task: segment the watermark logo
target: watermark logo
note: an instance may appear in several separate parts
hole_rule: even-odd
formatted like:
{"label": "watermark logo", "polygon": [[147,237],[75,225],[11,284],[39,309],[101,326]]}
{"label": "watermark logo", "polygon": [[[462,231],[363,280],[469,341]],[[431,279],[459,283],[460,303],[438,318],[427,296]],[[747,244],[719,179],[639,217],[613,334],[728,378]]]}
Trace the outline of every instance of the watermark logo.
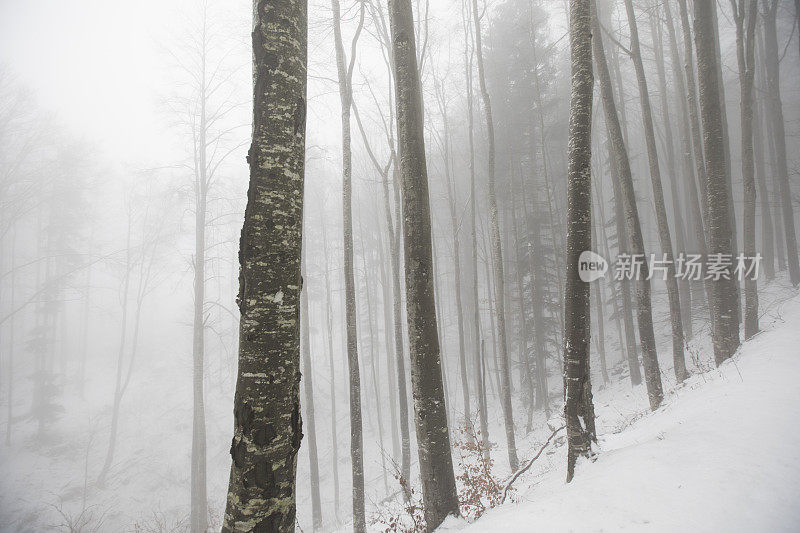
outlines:
{"label": "watermark logo", "polygon": [[[616,258],[613,271],[613,279],[617,281],[625,280],[656,279],[667,280],[670,276],[684,281],[757,280],[760,272],[761,255],[757,252],[753,257],[741,253],[737,255],[716,253],[705,255],[680,253],[672,259],[665,254],[649,253],[649,258],[642,254],[633,254],[621,253]],[[602,256],[591,251],[584,251],[579,255],[578,268],[579,277],[582,281],[588,283],[604,277],[609,269],[609,264]]]}
{"label": "watermark logo", "polygon": [[584,251],[579,255],[578,268],[579,277],[582,281],[588,283],[603,277],[608,269],[608,263],[603,257],[591,251]]}

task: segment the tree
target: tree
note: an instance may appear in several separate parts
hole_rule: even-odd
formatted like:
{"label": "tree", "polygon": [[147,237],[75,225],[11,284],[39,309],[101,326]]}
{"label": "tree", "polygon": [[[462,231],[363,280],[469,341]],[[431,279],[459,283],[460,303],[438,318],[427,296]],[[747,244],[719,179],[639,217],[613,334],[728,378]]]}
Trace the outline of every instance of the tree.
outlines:
{"label": "tree", "polygon": [[295,527],[295,484],[297,457],[302,436],[299,394],[300,370],[300,328],[301,258],[307,66],[307,4],[305,0],[289,0],[280,3],[258,0],[254,4],[253,57],[254,105],[252,142],[248,155],[250,179],[239,253],[240,268],[238,304],[241,315],[238,375],[234,400],[234,435],[231,446],[232,463],[226,508],[222,531],[228,533],[244,530],[293,531]]}
{"label": "tree", "polygon": [[305,264],[302,269],[303,285],[301,297],[301,314],[302,344],[301,348],[302,354],[302,370],[304,377],[303,383],[305,404],[303,408],[303,412],[308,433],[310,474],[310,483],[312,502],[312,525],[315,530],[320,529],[322,525],[322,517],[319,478],[319,466],[316,433],[314,403],[314,392],[313,388],[311,347],[309,325],[309,303],[307,279],[305,275]]}
{"label": "tree", "polygon": [[389,14],[394,62],[399,158],[402,189],[403,230],[404,238],[407,318],[409,333],[415,420],[426,526],[428,531],[433,531],[448,515],[458,515],[458,501],[452,462],[441,368],[436,312],[427,171],[423,128],[422,99],[417,61],[411,0],[389,0]]}
{"label": "tree", "polygon": [[687,376],[684,354],[684,338],[678,285],[675,273],[675,266],[672,243],[663,192],[652,113],[639,42],[638,30],[632,0],[624,0],[630,29],[631,43],[629,53],[634,63],[642,110],[642,115],[648,158],[661,250],[667,262],[666,280],[672,331],[674,371],[678,382],[682,382]]}
{"label": "tree", "polygon": [[[700,110],[703,128],[703,136],[706,159],[706,191],[708,247],[710,257],[719,254],[730,257],[732,253],[732,237],[730,222],[726,164],[716,66],[717,62],[714,28],[711,11],[717,7],[710,2],[694,2],[694,28],[697,57]],[[715,359],[718,365],[731,356],[739,346],[738,315],[738,300],[735,282],[729,272],[728,279],[721,278],[711,282],[711,328]]]}
{"label": "tree", "polygon": [[352,104],[352,77],[355,64],[356,47],[364,22],[364,3],[360,4],[359,22],[351,44],[349,63],[345,53],[342,39],[339,0],[331,0],[339,89],[341,104],[343,200],[344,275],[345,279],[346,337],[350,387],[351,455],[354,530],[358,533],[366,530],[364,490],[362,418],[361,401],[361,389],[358,354],[356,295],[353,253],[352,191],[352,158],[350,116]]}
{"label": "tree", "polygon": [[479,84],[487,127],[488,145],[488,193],[491,239],[491,252],[494,263],[493,279],[495,288],[495,304],[497,316],[497,330],[499,345],[499,356],[501,387],[501,400],[503,411],[510,468],[515,472],[519,466],[515,441],[513,411],[511,399],[511,379],[509,369],[505,308],[505,286],[501,237],[499,227],[499,217],[496,193],[495,174],[495,135],[490,96],[486,84],[482,45],[480,19],[477,0],[472,0],[472,12],[475,35],[475,51],[477,62]]}
{"label": "tree", "polygon": [[590,250],[592,245],[591,223],[591,141],[592,105],[594,79],[592,63],[592,32],[590,0],[570,0],[570,34],[572,87],[570,101],[568,165],[568,209],[565,302],[565,340],[564,349],[565,415],[567,429],[568,447],[567,482],[572,480],[577,456],[589,453],[593,432],[593,414],[589,368],[590,336],[590,285],[579,278],[579,257],[583,251]]}
{"label": "tree", "polygon": [[777,40],[776,18],[779,0],[763,0],[765,10],[763,14],[764,26],[764,46],[767,75],[767,106],[770,119],[771,136],[774,143],[777,172],[776,177],[780,192],[780,200],[786,244],[787,260],[791,283],[796,287],[800,282],[800,269],[792,203],[791,188],[789,180],[787,161],[785,125],[779,84],[780,80],[779,52]]}
{"label": "tree", "polygon": [[592,43],[607,129],[616,167],[619,175],[619,191],[621,198],[617,196],[616,201],[622,204],[631,254],[641,259],[641,269],[636,284],[637,320],[642,351],[645,378],[650,406],[654,410],[658,407],[663,399],[663,391],[655,343],[652,315],[652,306],[647,262],[645,258],[644,243],[636,201],[630,164],[615,103],[608,66],[601,37],[600,25],[596,12],[593,8],[592,22],[595,38]]}
{"label": "tree", "polygon": [[[736,28],[736,44],[740,83],[741,103],[741,157],[744,198],[744,257],[754,257],[756,253],[755,236],[756,189],[755,182],[753,135],[753,92],[755,68],[755,31],[757,15],[757,0],[731,0]],[[745,293],[744,334],[746,340],[758,332],[758,297],[756,280],[749,276],[745,281]]]}

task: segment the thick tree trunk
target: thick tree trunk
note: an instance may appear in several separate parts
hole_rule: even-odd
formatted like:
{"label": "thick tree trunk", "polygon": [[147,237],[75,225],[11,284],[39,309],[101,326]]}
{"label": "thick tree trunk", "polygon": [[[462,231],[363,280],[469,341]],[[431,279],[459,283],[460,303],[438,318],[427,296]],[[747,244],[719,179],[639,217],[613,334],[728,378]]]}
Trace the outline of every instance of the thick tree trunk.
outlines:
{"label": "thick tree trunk", "polygon": [[302,335],[301,340],[303,384],[305,401],[302,411],[308,435],[308,447],[310,471],[310,483],[312,506],[312,526],[315,531],[322,527],[322,516],[319,477],[319,467],[315,420],[311,349],[309,325],[308,280],[305,274],[305,268],[303,264],[303,285],[301,297],[301,323]]}
{"label": "thick tree trunk", "polygon": [[442,379],[434,287],[429,198],[422,112],[422,95],[417,64],[411,0],[390,0],[389,13],[394,61],[399,154],[402,189],[402,204],[405,265],[407,317],[409,333],[415,418],[426,527],[431,532],[449,515],[459,515],[458,502],[452,460]]}
{"label": "thick tree trunk", "polygon": [[631,56],[634,64],[639,92],[652,188],[661,250],[666,260],[666,281],[671,323],[674,370],[678,383],[682,382],[687,376],[684,354],[684,337],[678,286],[675,270],[674,258],[668,220],[663,193],[656,141],[648,90],[640,49],[638,32],[632,0],[625,0],[626,9],[631,36]]}
{"label": "thick tree trunk", "polygon": [[254,6],[253,44],[254,60],[254,108],[252,145],[249,151],[250,179],[247,204],[240,242],[240,287],[238,301],[241,314],[238,376],[234,404],[234,435],[231,447],[232,463],[223,533],[253,530],[294,531],[296,514],[295,493],[296,463],[302,435],[299,395],[300,369],[300,334],[298,321],[300,312],[302,217],[304,164],[307,54],[307,13],[305,0],[291,0],[279,4],[257,0]]}
{"label": "thick tree trunk", "polygon": [[[721,113],[716,65],[715,37],[711,11],[717,7],[709,2],[694,2],[694,25],[698,65],[699,95],[705,147],[707,175],[707,196],[706,200],[708,217],[706,222],[709,238],[709,258],[716,254],[732,254],[728,191]],[[735,282],[730,271],[731,278],[712,281],[711,321],[715,360],[718,365],[731,356],[739,346],[738,315],[738,300]]]}
{"label": "thick tree trunk", "polygon": [[505,286],[501,237],[499,227],[499,217],[496,195],[495,172],[495,136],[491,102],[485,80],[481,34],[481,28],[477,0],[472,0],[472,12],[475,31],[475,48],[477,60],[478,76],[484,111],[486,118],[488,141],[488,193],[491,239],[491,251],[494,267],[495,302],[497,315],[497,328],[499,344],[499,356],[501,387],[501,401],[503,410],[510,469],[515,472],[519,466],[515,441],[513,411],[511,399],[511,390],[505,315]]}
{"label": "thick tree trunk", "polygon": [[[745,257],[756,257],[755,235],[756,192],[754,171],[753,125],[753,92],[755,65],[754,45],[756,20],[758,12],[756,0],[731,0],[736,28],[736,42],[741,94],[741,156],[744,204],[744,217],[743,232]],[[745,293],[744,335],[747,340],[758,332],[758,304],[757,281],[750,276],[745,279]]]}
{"label": "thick tree trunk", "polygon": [[564,375],[565,387],[565,416],[567,429],[568,447],[567,482],[571,481],[577,457],[590,452],[593,422],[585,416],[594,410],[591,406],[591,387],[589,371],[590,333],[590,285],[580,279],[578,269],[581,252],[591,249],[591,134],[593,90],[591,0],[569,0],[572,89],[570,103],[568,164],[568,215],[566,261],[565,314]]}
{"label": "thick tree trunk", "polygon": [[779,0],[763,0],[767,9],[764,15],[765,57],[767,76],[768,109],[770,117],[772,136],[775,148],[776,166],[776,177],[780,192],[780,202],[783,219],[783,232],[785,236],[787,261],[791,283],[796,287],[800,282],[800,269],[792,203],[792,194],[789,178],[787,161],[785,127],[779,82],[780,82],[779,51],[777,39],[776,17]]}
{"label": "thick tree trunk", "polygon": [[637,318],[648,396],[651,409],[655,410],[660,404],[663,398],[663,392],[654,336],[648,267],[644,249],[644,245],[630,166],[619,120],[616,111],[611,84],[611,79],[604,52],[599,23],[595,15],[592,22],[597,38],[593,40],[594,53],[607,127],[619,175],[621,197],[616,200],[623,204],[631,254],[634,258],[638,257],[641,261],[641,268],[636,281],[637,293]]}

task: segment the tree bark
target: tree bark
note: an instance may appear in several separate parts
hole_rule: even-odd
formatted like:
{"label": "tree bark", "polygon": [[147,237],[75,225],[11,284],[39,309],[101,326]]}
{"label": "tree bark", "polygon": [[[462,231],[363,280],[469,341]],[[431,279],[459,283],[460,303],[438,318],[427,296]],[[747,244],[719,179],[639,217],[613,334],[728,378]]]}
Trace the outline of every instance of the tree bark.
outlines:
{"label": "tree bark", "polygon": [[[716,39],[711,12],[717,6],[708,2],[694,2],[694,25],[697,55],[699,88],[699,101],[703,128],[707,175],[706,200],[708,217],[706,224],[709,237],[709,254],[731,255],[732,251],[727,176],[717,73]],[[738,300],[735,282],[732,278],[727,280],[722,278],[712,281],[711,321],[715,360],[718,365],[731,356],[739,346],[738,315]]]}
{"label": "tree bark", "polygon": [[[758,12],[756,0],[731,0],[736,28],[736,37],[737,59],[739,71],[741,100],[740,104],[741,114],[741,156],[744,204],[744,217],[743,232],[745,257],[756,257],[755,235],[756,192],[754,171],[753,125],[753,92],[755,65],[754,45],[756,20]],[[758,304],[757,281],[750,276],[745,279],[744,335],[746,340],[758,332]]]}
{"label": "tree bark", "polygon": [[429,198],[422,111],[422,96],[417,61],[411,0],[389,0],[389,13],[394,63],[399,155],[402,190],[402,204],[405,263],[407,319],[409,333],[415,418],[426,527],[431,532],[449,515],[458,515],[459,511],[452,460],[442,379],[434,287]]}
{"label": "tree bark", "polygon": [[258,0],[254,4],[253,46],[254,108],[252,144],[249,151],[250,179],[247,204],[240,242],[240,286],[238,300],[241,315],[238,377],[234,402],[234,435],[231,447],[232,463],[223,533],[239,531],[294,531],[296,510],[295,495],[296,462],[302,436],[299,394],[300,370],[300,340],[299,321],[301,281],[300,262],[301,258],[307,59],[307,10],[305,0],[288,0],[279,4]]}
{"label": "tree bark", "polygon": [[565,414],[568,444],[567,482],[572,481],[577,456],[589,454],[591,445],[590,421],[584,416],[592,411],[589,370],[590,334],[590,285],[580,279],[578,269],[581,252],[591,249],[591,133],[593,86],[594,82],[592,66],[592,32],[590,0],[569,0],[570,14],[571,75],[572,81],[570,104],[568,163],[568,215],[566,260],[565,315],[564,373],[565,389]]}

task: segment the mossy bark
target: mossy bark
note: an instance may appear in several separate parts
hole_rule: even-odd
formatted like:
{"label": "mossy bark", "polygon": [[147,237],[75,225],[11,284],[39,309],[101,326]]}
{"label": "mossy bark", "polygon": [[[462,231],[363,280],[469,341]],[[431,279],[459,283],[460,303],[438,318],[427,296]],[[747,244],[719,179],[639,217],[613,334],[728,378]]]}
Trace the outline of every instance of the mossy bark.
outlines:
{"label": "mossy bark", "polygon": [[250,180],[239,254],[240,267],[238,305],[241,312],[239,362],[234,407],[234,435],[231,447],[232,463],[223,532],[289,532],[295,529],[295,483],[297,456],[302,436],[299,395],[300,371],[300,331],[301,257],[307,58],[307,8],[305,0],[259,0],[254,3],[253,50],[254,108],[252,142],[248,155]]}

